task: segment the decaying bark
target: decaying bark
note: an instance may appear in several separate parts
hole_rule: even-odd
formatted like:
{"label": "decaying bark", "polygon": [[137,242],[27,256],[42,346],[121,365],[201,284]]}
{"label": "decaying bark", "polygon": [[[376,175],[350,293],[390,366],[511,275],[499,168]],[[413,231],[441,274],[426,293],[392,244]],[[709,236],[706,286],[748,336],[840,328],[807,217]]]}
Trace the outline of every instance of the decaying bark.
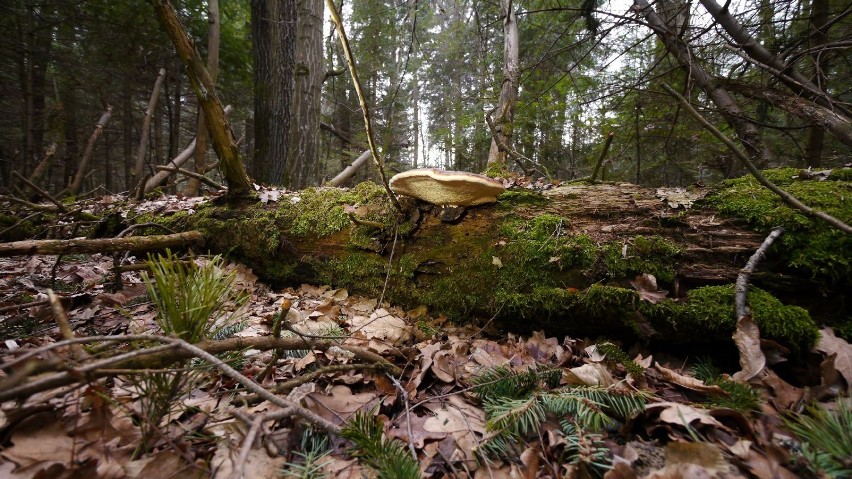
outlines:
{"label": "decaying bark", "polygon": [[176,234],[138,237],[90,239],[52,240],[32,240],[4,243],[0,243],[0,257],[6,256],[40,254],[49,255],[90,253],[102,253],[120,251],[149,251],[159,249],[204,245],[203,235],[195,230]]}

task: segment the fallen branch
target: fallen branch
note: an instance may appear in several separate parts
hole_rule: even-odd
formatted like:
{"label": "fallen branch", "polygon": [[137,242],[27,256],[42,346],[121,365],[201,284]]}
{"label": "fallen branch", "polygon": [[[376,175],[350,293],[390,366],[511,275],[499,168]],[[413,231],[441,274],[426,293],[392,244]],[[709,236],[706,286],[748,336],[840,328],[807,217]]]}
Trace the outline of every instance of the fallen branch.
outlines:
{"label": "fallen branch", "polygon": [[[168,162],[165,166],[170,166],[179,168],[191,158],[192,158],[197,145],[197,138],[194,138],[185,149]],[[144,182],[144,193],[148,193],[164,182],[173,173],[167,170],[162,170],[152,176]],[[227,105],[223,110],[226,116],[233,110],[232,105]],[[214,164],[218,167],[218,161]],[[211,170],[213,165],[208,166]],[[211,171],[208,169],[204,172]]]}
{"label": "fallen branch", "polygon": [[22,181],[36,192],[41,196],[49,201],[55,205],[60,212],[67,212],[67,208],[62,203],[57,200],[46,191],[39,187],[16,171],[12,170],[12,174]]}
{"label": "fallen branch", "polygon": [[369,109],[358,74],[353,55],[352,54],[342,21],[332,0],[326,0],[326,4],[330,12],[331,19],[337,30],[340,40],[362,111],[367,135],[368,145],[372,155],[375,164],[379,172],[382,182],[384,188],[388,197],[395,208],[399,212],[403,211],[402,207],[394,194],[390,189],[388,182],[387,176],[384,170],[384,165],[376,147]]}
{"label": "fallen branch", "polygon": [[96,142],[101,135],[111,117],[113,108],[111,105],[107,105],[105,110],[96,125],[94,130],[87,143],[76,174],[72,182],[67,189],[67,193],[73,196],[77,194],[82,186],[83,181],[87,176],[86,171],[94,151],[94,146]]}
{"label": "fallen branch", "polygon": [[0,243],[0,257],[40,254],[47,255],[90,253],[99,253],[119,251],[147,251],[168,248],[188,246],[200,246],[204,244],[203,235],[197,231],[191,231],[176,234],[119,238],[87,239],[53,240],[30,240],[4,243]]}
{"label": "fallen branch", "polygon": [[765,356],[760,348],[760,337],[759,328],[753,320],[747,306],[747,294],[749,278],[765,255],[767,250],[771,245],[784,231],[780,226],[773,229],[760,246],[749,259],[746,265],[740,272],[737,278],[735,288],[735,300],[737,319],[736,329],[733,335],[733,339],[739,351],[739,362],[742,370],[733,375],[735,380],[747,381],[753,378],[764,369],[766,362]]}
{"label": "fallen branch", "polygon": [[816,210],[804,204],[793,196],[767,180],[746,154],[739,150],[731,140],[708,121],[682,96],[668,85],[664,83],[662,87],[670,94],[680,101],[687,111],[703,126],[726,145],[741,161],[749,172],[753,175],[758,182],[780,197],[783,202],[811,217],[820,219],[848,234],[852,234],[852,226],[848,225],[842,221],[824,212]]}
{"label": "fallen branch", "polygon": [[352,177],[371,157],[371,152],[367,149],[348,166],[332,179],[328,183],[329,186],[338,187],[340,186]]}
{"label": "fallen branch", "polygon": [[[113,375],[102,369],[134,369],[155,368],[199,356],[184,349],[176,349],[175,344],[170,343],[165,345],[141,350],[136,350],[82,365],[71,371],[65,371],[47,375],[13,388],[0,388],[0,402],[8,400],[27,397],[37,393],[75,383],[84,377],[92,380]],[[306,348],[303,338],[278,338],[265,337],[243,338],[236,337],[223,340],[213,340],[203,341],[192,346],[196,349],[213,355],[231,351],[250,349],[265,350],[279,349],[290,350],[302,350]],[[161,341],[171,338],[148,335],[122,335],[120,336],[95,336],[62,341],[29,351],[14,360],[0,365],[0,369],[7,370],[12,367],[47,351],[76,344],[99,342]],[[330,348],[335,347],[348,351],[360,360],[383,366],[383,370],[396,376],[401,375],[401,370],[377,354],[358,347],[340,344],[336,341],[322,340],[309,342],[312,350],[325,351]],[[248,389],[265,399],[268,398],[254,389]]]}
{"label": "fallen branch", "polygon": [[175,173],[180,173],[186,176],[197,179],[203,183],[214,188],[218,190],[223,190],[227,188],[217,183],[203,175],[198,173],[179,168],[164,166],[157,166],[156,169],[163,171],[167,171]]}

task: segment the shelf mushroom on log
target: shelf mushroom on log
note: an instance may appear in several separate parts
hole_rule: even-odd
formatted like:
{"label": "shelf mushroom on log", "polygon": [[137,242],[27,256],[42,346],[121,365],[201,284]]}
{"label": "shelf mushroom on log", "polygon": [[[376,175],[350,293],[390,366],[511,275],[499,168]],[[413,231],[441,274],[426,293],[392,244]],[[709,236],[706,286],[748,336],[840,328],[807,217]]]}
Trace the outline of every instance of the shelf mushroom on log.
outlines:
{"label": "shelf mushroom on log", "polygon": [[504,192],[505,188],[501,182],[480,174],[457,171],[447,171],[429,168],[411,170],[395,175],[390,181],[390,188],[394,193],[414,198],[440,206],[473,206],[496,202],[498,195]]}

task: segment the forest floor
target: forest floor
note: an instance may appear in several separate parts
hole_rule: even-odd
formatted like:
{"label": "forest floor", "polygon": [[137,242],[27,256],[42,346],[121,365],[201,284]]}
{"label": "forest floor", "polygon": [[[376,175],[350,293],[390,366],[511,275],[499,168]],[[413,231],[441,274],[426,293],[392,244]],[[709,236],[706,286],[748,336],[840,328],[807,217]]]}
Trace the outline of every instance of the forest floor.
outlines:
{"label": "forest floor", "polygon": [[[271,335],[283,308],[291,329],[332,339],[342,347],[288,351],[275,358],[273,351],[253,348],[236,351],[227,359],[241,374],[259,383],[336,425],[344,424],[362,410],[377,418],[386,438],[379,447],[416,455],[421,477],[534,478],[608,477],[613,478],[748,477],[769,478],[846,476],[852,468],[849,457],[835,457],[852,446],[852,408],[842,403],[852,380],[852,346],[826,328],[816,349],[798,355],[796,368],[784,368],[783,379],[768,367],[755,384],[735,383],[709,363],[718,360],[730,365],[732,359],[684,357],[627,344],[618,346],[584,338],[554,338],[541,331],[529,337],[486,335],[480,328],[455,326],[444,317],[429,317],[423,309],[405,311],[378,298],[356,297],[341,289],[309,285],[273,291],[241,264],[225,266],[233,275],[232,292],[245,292],[249,299],[240,309],[227,302],[233,324],[219,332],[220,337],[256,338]],[[252,396],[232,378],[195,360],[175,369],[113,370],[102,380],[86,374],[84,365],[142,346],[139,342],[48,348],[63,338],[45,290],[55,289],[76,337],[160,333],[157,308],[139,271],[123,273],[123,289],[113,291],[112,256],[74,255],[65,257],[35,256],[0,260],[0,394],[40,375],[76,374],[73,384],[43,390],[0,403],[0,478],[360,477],[385,460],[362,450],[353,455],[349,440],[311,428],[302,420],[273,416],[282,407]],[[395,377],[347,353],[346,346],[368,349],[396,365],[403,372]],[[830,437],[841,446],[840,453],[820,450],[819,436]],[[817,418],[799,437],[789,428],[798,419]],[[550,401],[561,398],[575,414],[560,415]],[[502,380],[510,392],[482,388]],[[30,352],[37,361],[8,364]],[[820,409],[804,409],[808,401],[821,401]]]}

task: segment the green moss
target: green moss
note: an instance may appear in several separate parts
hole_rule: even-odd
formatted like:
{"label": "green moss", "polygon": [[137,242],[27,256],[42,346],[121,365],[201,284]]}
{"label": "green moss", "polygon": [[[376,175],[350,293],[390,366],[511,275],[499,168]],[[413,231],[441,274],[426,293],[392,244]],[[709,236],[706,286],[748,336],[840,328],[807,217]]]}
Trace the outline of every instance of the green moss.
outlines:
{"label": "green moss", "polygon": [[836,181],[852,181],[852,168],[835,168],[828,177],[829,180]]}
{"label": "green moss", "polygon": [[498,206],[505,208],[512,208],[518,205],[531,205],[540,206],[547,203],[548,199],[536,191],[523,189],[510,189],[498,196]]}
{"label": "green moss", "polygon": [[494,162],[489,164],[486,169],[483,173],[486,176],[493,178],[509,178],[515,175],[510,171],[505,163],[499,162]]}
{"label": "green moss", "polygon": [[644,237],[640,235],[635,237],[625,245],[619,241],[604,245],[601,257],[608,276],[614,279],[632,278],[637,275],[645,273],[654,275],[658,281],[669,283],[675,279],[675,268],[682,249],[674,243],[659,236]]}
{"label": "green moss", "polygon": [[[375,198],[382,197],[385,193],[381,187],[371,182],[363,182],[350,190],[335,188],[310,188],[299,192],[299,200],[292,207],[287,209],[287,218],[291,233],[298,237],[313,237],[320,238],[339,231],[348,226],[351,221],[342,206],[346,204],[353,205],[366,203]],[[386,214],[382,219],[387,219]]]}
{"label": "green moss", "polygon": [[[776,226],[784,226],[785,232],[773,247],[773,254],[782,258],[792,268],[801,270],[830,287],[847,288],[852,286],[852,235],[848,235],[819,220],[814,220],[787,206],[775,195],[762,186],[751,176],[722,182],[715,192],[704,200],[723,214],[739,219],[761,232],[767,233]],[[847,223],[852,222],[852,183],[848,180],[829,181],[801,180],[798,176],[798,170],[793,168],[763,171],[767,178],[809,206],[829,214]]]}
{"label": "green moss", "polygon": [[[776,340],[797,348],[806,349],[815,344],[818,337],[818,329],[806,310],[796,306],[786,306],[768,292],[752,287],[749,291],[747,300],[752,312],[752,317],[760,329],[762,337]],[[716,333],[726,333],[735,329],[736,321],[734,285],[702,287],[691,291],[686,302],[679,303],[672,309],[675,314],[677,328],[691,328],[697,335],[704,331]]]}

